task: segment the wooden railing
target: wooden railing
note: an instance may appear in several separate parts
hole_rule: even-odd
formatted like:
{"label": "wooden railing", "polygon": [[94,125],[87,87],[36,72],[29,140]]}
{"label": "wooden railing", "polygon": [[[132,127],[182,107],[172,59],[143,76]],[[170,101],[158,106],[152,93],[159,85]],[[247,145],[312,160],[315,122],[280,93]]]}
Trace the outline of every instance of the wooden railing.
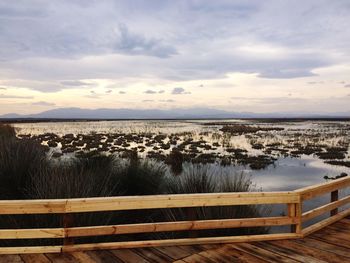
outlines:
{"label": "wooden railing", "polygon": [[[0,201],[0,215],[49,214],[63,214],[64,220],[62,228],[7,229],[0,229],[0,239],[63,239],[62,245],[42,246],[0,247],[0,254],[39,253],[49,253],[68,252],[84,250],[111,249],[141,247],[198,244],[242,242],[301,238],[330,224],[350,214],[350,208],[338,213],[337,208],[350,203],[350,194],[338,200],[338,190],[350,187],[350,177],[346,177],[337,180],[293,191],[273,192],[227,193],[193,194],[163,195],[118,197],[111,197],[74,199],[34,200],[8,200]],[[286,216],[271,217],[184,221],[111,225],[72,227],[71,215],[75,213],[88,212],[152,209],[202,207],[248,205],[263,205],[266,204],[286,204],[289,212]],[[112,235],[177,231],[185,231],[249,227],[281,226],[290,225],[292,232],[235,236],[210,237],[152,240],[130,241],[78,244],[74,244],[74,238],[81,237]],[[331,202],[325,205],[303,213],[302,208],[303,201],[308,200],[331,192]],[[303,222],[328,212],[332,213],[331,217],[303,229]]]}

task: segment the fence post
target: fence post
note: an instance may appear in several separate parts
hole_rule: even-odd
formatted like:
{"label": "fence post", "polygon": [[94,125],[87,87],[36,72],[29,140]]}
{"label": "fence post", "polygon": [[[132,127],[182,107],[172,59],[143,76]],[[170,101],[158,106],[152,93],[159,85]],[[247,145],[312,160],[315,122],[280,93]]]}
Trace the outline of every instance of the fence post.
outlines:
{"label": "fence post", "polygon": [[[293,203],[289,203],[287,204],[288,206],[288,217],[295,218],[296,216],[296,205]],[[291,233],[295,233],[296,231],[296,225],[294,224],[292,224],[290,229]]]}
{"label": "fence post", "polygon": [[71,237],[67,237],[66,227],[67,228],[74,226],[74,214],[70,213],[66,213],[64,214],[63,215],[63,225],[65,236],[63,241],[63,245],[70,245],[74,244],[74,238]]}
{"label": "fence post", "polygon": [[[339,196],[339,194],[338,190],[334,190],[336,191],[331,192],[331,202],[339,201],[338,200]],[[333,216],[337,214],[338,212],[338,208],[336,208],[330,211],[330,215]]]}

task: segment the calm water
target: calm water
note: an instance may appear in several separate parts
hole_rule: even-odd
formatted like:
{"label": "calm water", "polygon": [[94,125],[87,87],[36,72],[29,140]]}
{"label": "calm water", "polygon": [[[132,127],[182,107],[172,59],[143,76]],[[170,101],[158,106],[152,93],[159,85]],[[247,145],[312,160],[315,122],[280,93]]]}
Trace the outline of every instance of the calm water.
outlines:
{"label": "calm water", "polygon": [[[72,134],[84,134],[99,133],[103,134],[122,133],[130,133],[139,134],[144,133],[167,134],[179,134],[180,140],[186,138],[190,137],[196,140],[202,139],[210,143],[220,142],[220,146],[213,150],[203,150],[202,153],[217,153],[222,154],[226,153],[227,147],[245,149],[249,154],[256,155],[263,154],[262,150],[252,148],[252,141],[265,144],[278,143],[288,145],[288,140],[296,135],[300,136],[295,140],[301,143],[308,143],[311,141],[332,146],[338,146],[339,142],[349,143],[350,137],[350,122],[336,122],[314,121],[275,123],[254,123],[253,121],[231,120],[219,121],[221,122],[233,123],[254,124],[264,127],[276,126],[286,128],[282,131],[274,131],[260,134],[252,138],[248,135],[230,136],[226,138],[219,130],[223,125],[217,125],[215,121],[206,120],[194,121],[110,121],[88,122],[68,122],[28,123],[14,124],[18,134],[28,134],[37,135],[47,133],[54,133],[59,135]],[[283,190],[291,190],[317,183],[324,182],[324,175],[335,176],[343,172],[350,174],[350,167],[326,164],[325,162],[314,155],[302,155],[297,158],[271,153],[277,160],[275,163],[262,170],[253,170],[245,166],[235,165],[231,165],[232,169],[239,172],[243,171],[252,175],[253,180],[257,187],[266,191]],[[146,156],[150,148],[145,151],[139,155]],[[348,150],[345,160],[349,160],[349,145]],[[168,153],[172,148],[162,151],[162,153]],[[129,147],[136,146],[136,144]]]}

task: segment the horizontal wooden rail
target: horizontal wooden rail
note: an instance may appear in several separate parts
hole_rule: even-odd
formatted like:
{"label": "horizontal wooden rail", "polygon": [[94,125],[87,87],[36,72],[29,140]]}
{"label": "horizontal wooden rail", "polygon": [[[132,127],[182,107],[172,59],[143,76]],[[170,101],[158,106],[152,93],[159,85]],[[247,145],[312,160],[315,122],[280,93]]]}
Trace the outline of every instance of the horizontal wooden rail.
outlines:
{"label": "horizontal wooden rail", "polygon": [[[0,229],[0,239],[5,240],[16,239],[20,240],[31,239],[64,239],[64,243],[60,246],[0,247],[0,254],[27,253],[44,253],[67,252],[84,250],[125,248],[138,247],[219,243],[242,242],[298,238],[303,237],[320,229],[342,218],[350,215],[350,208],[338,213],[338,208],[350,203],[350,196],[348,195],[338,200],[339,190],[350,186],[350,176],[340,179],[292,191],[272,192],[220,193],[131,196],[63,199],[31,200],[0,200],[0,215],[49,214],[63,214],[64,219],[63,226],[59,228],[18,229]],[[163,222],[93,226],[74,226],[73,219],[73,213],[109,211],[122,211],[146,209],[186,208],[199,207],[232,206],[249,205],[263,205],[265,204],[285,204],[288,209],[288,215],[277,217],[243,218],[235,218],[208,220],[199,220]],[[157,240],[125,241],[93,244],[73,244],[74,238],[81,237],[114,235],[148,233],[175,231],[185,231],[250,227],[282,226],[283,225],[292,225],[292,233],[267,234],[234,236],[189,238]],[[303,201],[308,200],[327,193],[332,195],[329,203],[302,213]],[[316,223],[303,229],[302,223],[319,216],[330,211],[331,217]]]}
{"label": "horizontal wooden rail", "polygon": [[305,213],[303,213],[302,218],[303,221],[307,221],[311,219],[321,215],[332,210],[348,203],[350,203],[350,196],[348,196],[336,201],[332,202],[309,211]]}
{"label": "horizontal wooden rail", "polygon": [[155,232],[182,231],[211,229],[234,228],[249,227],[272,226],[277,226],[288,225],[297,223],[296,218],[284,217],[264,217],[262,218],[228,219],[212,220],[182,221],[150,223],[129,224],[117,225],[96,226],[82,227],[60,228],[36,229],[22,229],[0,230],[0,239],[25,239],[48,238],[82,237],[90,236],[113,235],[129,234]]}
{"label": "horizontal wooden rail", "polygon": [[148,209],[171,208],[194,207],[224,206],[239,205],[274,204],[293,203],[298,203],[300,199],[299,195],[293,192],[246,192],[242,193],[220,193],[196,194],[153,195],[145,196],[109,197],[87,198],[63,199],[41,200],[28,200],[0,201],[0,214],[37,214],[60,213],[71,213],[88,212],[111,211]]}
{"label": "horizontal wooden rail", "polygon": [[350,186],[350,177],[345,177],[333,181],[319,184],[299,189],[295,191],[297,193],[301,195],[301,198],[304,202],[304,200],[308,200],[316,197],[322,195],[332,192],[332,191],[342,189]]}

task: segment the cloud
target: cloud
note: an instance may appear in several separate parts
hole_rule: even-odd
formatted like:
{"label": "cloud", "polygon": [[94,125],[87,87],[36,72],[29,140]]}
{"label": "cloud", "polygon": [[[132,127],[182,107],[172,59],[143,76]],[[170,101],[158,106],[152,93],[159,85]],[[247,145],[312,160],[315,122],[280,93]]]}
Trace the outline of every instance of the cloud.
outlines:
{"label": "cloud", "polygon": [[55,106],[56,104],[54,103],[42,101],[37,101],[39,102],[35,102],[31,103],[32,105],[37,106]]}
{"label": "cloud", "polygon": [[168,99],[164,100],[159,100],[159,102],[163,102],[172,103],[176,101],[172,99],[171,99]]}
{"label": "cloud", "polygon": [[77,86],[75,87],[84,86],[89,86],[94,84],[84,82],[79,80],[67,80],[65,81],[61,81],[60,83],[65,86]]}
{"label": "cloud", "polygon": [[348,84],[343,87],[347,88],[350,88],[350,84]]}
{"label": "cloud", "polygon": [[162,94],[166,91],[163,90],[158,91],[159,94]]}
{"label": "cloud", "polygon": [[151,90],[147,90],[143,92],[146,94],[156,94],[157,92],[158,91]]}
{"label": "cloud", "polygon": [[35,97],[31,96],[27,96],[13,95],[8,95],[0,94],[0,99],[32,99]]}
{"label": "cloud", "polygon": [[186,94],[191,94],[190,92],[186,92],[184,88],[180,87],[177,87],[173,89],[171,93],[171,94],[175,95]]}
{"label": "cloud", "polygon": [[147,99],[148,100],[142,100],[142,102],[153,102],[155,100],[151,100]]}
{"label": "cloud", "polygon": [[125,53],[133,55],[140,55],[153,56],[161,58],[166,58],[178,54],[175,48],[169,45],[165,44],[159,39],[150,38],[146,38],[142,35],[130,32],[128,28],[125,24],[119,24],[119,38],[117,41],[115,48],[115,52],[120,53]]}
{"label": "cloud", "polygon": [[0,90],[8,90],[6,88],[2,87],[0,87]]}
{"label": "cloud", "polygon": [[126,92],[124,91],[119,91],[119,94],[126,94]]}
{"label": "cloud", "polygon": [[104,93],[109,94],[110,94],[114,91],[111,90],[108,90]]}
{"label": "cloud", "polygon": [[102,95],[97,93],[96,92],[92,90],[89,95],[85,95],[86,98],[96,99],[100,99]]}

